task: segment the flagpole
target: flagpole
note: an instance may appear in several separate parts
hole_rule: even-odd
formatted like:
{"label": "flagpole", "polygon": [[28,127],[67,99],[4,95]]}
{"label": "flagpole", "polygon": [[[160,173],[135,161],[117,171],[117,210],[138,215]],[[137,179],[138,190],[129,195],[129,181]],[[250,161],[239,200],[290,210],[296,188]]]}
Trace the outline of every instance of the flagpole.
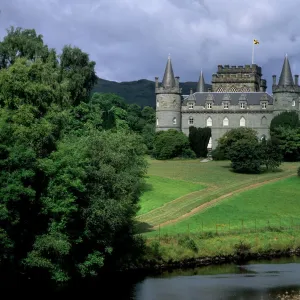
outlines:
{"label": "flagpole", "polygon": [[254,45],[255,47],[254,42],[254,38],[252,41],[252,66],[254,63]]}

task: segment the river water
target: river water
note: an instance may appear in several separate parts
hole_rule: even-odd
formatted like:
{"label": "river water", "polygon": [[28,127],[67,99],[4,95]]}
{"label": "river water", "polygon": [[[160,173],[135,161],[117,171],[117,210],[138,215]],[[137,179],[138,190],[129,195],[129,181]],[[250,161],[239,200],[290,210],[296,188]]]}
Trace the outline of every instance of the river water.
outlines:
{"label": "river water", "polygon": [[256,262],[251,262],[246,265],[239,266],[233,265],[209,266],[187,271],[181,271],[170,273],[166,273],[158,277],[146,278],[132,286],[131,296],[125,299],[144,300],[208,300],[227,299],[243,300],[276,299],[277,294],[282,294],[286,292],[296,291],[300,290],[300,258],[290,258],[277,260]]}
{"label": "river water", "polygon": [[0,281],[0,291],[9,290],[10,295],[22,293],[32,295],[42,290],[44,295],[49,296],[54,293],[54,297],[65,296],[72,297],[81,295],[85,295],[85,299],[98,298],[96,299],[137,300],[215,300],[221,299],[226,300],[264,300],[275,299],[278,294],[294,291],[300,291],[300,258],[289,258],[269,261],[249,262],[248,264],[239,266],[233,264],[214,266],[207,266],[190,270],[182,270],[166,273],[156,277],[132,278],[132,276],[126,276],[126,278],[108,278],[91,282],[90,279],[86,284],[80,283],[54,290],[42,287],[39,282],[33,282],[20,285],[16,282],[13,288],[8,286]]}

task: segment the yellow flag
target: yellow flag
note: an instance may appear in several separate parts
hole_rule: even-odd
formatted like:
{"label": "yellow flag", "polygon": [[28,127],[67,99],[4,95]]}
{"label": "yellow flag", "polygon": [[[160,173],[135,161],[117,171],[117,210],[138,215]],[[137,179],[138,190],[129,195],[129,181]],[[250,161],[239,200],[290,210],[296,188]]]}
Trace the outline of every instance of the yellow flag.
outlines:
{"label": "yellow flag", "polygon": [[255,45],[259,44],[259,41],[255,39],[254,38],[253,42]]}

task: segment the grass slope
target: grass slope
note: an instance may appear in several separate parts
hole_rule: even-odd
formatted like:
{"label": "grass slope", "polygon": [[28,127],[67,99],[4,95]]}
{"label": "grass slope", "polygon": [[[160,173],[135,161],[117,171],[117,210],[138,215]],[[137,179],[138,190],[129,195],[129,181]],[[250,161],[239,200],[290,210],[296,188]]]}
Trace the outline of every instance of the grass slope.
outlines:
{"label": "grass slope", "polygon": [[[176,234],[180,233],[184,233],[188,230],[191,232],[201,232],[203,223],[203,230],[208,231],[229,232],[236,229],[242,232],[243,230],[267,227],[292,227],[296,225],[300,225],[300,178],[296,176],[267,184],[258,188],[235,195],[206,210],[180,222],[161,228],[162,233]],[[216,224],[220,225],[216,229]]]}
{"label": "grass slope", "polygon": [[[138,221],[148,225],[147,228],[152,227],[177,218],[181,216],[204,203],[206,203],[223,195],[229,193],[242,189],[261,182],[273,179],[280,178],[296,173],[297,163],[284,163],[281,167],[281,172],[274,172],[257,175],[243,174],[237,174],[230,171],[229,166],[229,162],[222,162],[214,161],[202,163],[198,160],[179,160],[161,161],[151,160],[148,175],[170,178],[177,180],[182,180],[201,184],[208,187],[199,191],[182,197],[170,202],[165,203],[165,205],[137,217]],[[178,226],[176,230],[171,229],[175,224],[171,226],[166,226],[167,229],[173,232],[180,229]]]}
{"label": "grass slope", "polygon": [[156,176],[148,176],[146,179],[146,189],[141,197],[140,202],[141,208],[137,215],[144,214],[154,209],[158,208],[171,201],[184,195],[197,191],[201,190],[205,187],[203,185],[191,182],[187,182]]}

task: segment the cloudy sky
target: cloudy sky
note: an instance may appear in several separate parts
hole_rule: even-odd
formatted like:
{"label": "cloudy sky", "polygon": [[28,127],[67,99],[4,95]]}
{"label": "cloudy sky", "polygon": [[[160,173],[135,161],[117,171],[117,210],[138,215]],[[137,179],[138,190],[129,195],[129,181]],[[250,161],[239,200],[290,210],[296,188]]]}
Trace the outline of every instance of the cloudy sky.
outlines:
{"label": "cloudy sky", "polygon": [[251,64],[252,42],[254,37],[261,42],[255,49],[255,62],[263,67],[263,72],[270,88],[273,73],[279,75],[285,54],[288,53],[293,72],[300,73],[300,35],[299,0],[155,0],[0,0],[0,39],[6,34],[5,29],[12,25],[24,28],[34,28],[38,33],[43,35],[46,44],[59,50],[66,44],[75,45],[90,54],[90,58],[97,63],[96,69],[99,77],[110,80],[121,81],[129,81],[144,78],[153,80],[156,75],[162,78],[168,54],[171,53],[175,75],[181,76],[181,81],[196,81],[202,68],[208,83],[218,64],[240,65]]}

